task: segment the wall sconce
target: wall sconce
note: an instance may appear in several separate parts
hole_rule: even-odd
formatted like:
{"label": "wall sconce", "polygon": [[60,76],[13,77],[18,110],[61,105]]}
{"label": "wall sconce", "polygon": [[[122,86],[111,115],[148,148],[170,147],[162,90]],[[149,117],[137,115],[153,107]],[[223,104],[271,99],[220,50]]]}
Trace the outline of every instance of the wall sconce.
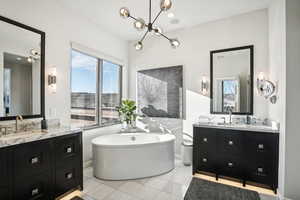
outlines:
{"label": "wall sconce", "polygon": [[203,95],[207,95],[209,92],[209,83],[206,77],[202,77],[201,84],[201,92]]}
{"label": "wall sconce", "polygon": [[37,50],[33,49],[31,49],[28,58],[27,56],[27,60],[29,63],[33,63],[37,60],[40,59],[40,54]]}
{"label": "wall sconce", "polygon": [[277,100],[277,96],[275,95],[274,95],[276,87],[274,83],[266,79],[263,73],[261,72],[260,72],[257,79],[257,87],[259,95],[263,96],[266,99],[270,99],[270,102],[274,104],[275,104]]}
{"label": "wall sconce", "polygon": [[56,93],[56,81],[57,83],[56,76],[56,68],[52,67],[54,68],[50,68],[48,76],[48,85],[51,92],[52,93]]}

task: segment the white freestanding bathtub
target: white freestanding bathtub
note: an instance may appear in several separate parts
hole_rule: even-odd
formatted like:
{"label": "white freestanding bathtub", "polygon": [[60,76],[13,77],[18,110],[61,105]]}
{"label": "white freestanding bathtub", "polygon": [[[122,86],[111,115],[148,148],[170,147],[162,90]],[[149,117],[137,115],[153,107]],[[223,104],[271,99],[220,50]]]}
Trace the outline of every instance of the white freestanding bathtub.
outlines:
{"label": "white freestanding bathtub", "polygon": [[165,173],[174,169],[175,157],[175,149],[174,144],[175,140],[175,136],[170,134],[140,133],[125,133],[120,134],[116,134],[100,136],[92,140],[93,156],[94,176],[101,179],[110,180],[122,180],[135,179],[159,175]]}

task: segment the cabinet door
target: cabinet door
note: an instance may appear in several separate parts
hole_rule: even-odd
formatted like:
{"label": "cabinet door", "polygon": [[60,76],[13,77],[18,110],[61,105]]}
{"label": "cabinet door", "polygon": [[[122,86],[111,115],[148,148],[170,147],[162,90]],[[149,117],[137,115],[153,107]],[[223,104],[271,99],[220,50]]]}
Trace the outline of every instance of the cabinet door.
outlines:
{"label": "cabinet door", "polygon": [[7,187],[1,187],[0,185],[0,199],[3,200],[9,200],[10,199],[9,194],[9,188]]}
{"label": "cabinet door", "polygon": [[243,155],[244,151],[243,144],[243,135],[241,131],[234,130],[218,129],[217,132],[217,140],[218,152],[225,155],[231,155],[238,156]]}
{"label": "cabinet door", "polygon": [[247,165],[246,166],[246,179],[249,181],[255,182],[267,185],[273,185],[274,183],[274,170],[270,161],[263,158],[261,158],[257,157],[259,158],[249,160]]}
{"label": "cabinet door", "polygon": [[4,149],[0,149],[0,178],[1,176],[0,181],[0,186],[2,186],[7,185],[8,181],[8,168],[7,151]]}
{"label": "cabinet door", "polygon": [[199,157],[198,166],[198,170],[201,171],[207,172],[216,173],[216,164],[215,155],[208,153],[206,153],[200,152],[199,156],[197,157]]}
{"label": "cabinet door", "polygon": [[14,191],[14,199],[21,200],[49,200],[53,199],[52,194],[53,187],[53,183],[51,179],[50,173],[45,173],[43,174],[42,174],[31,176],[24,177],[20,178],[16,178],[15,182]]}
{"label": "cabinet door", "polygon": [[16,146],[16,147],[14,151],[14,169],[16,177],[27,175],[32,175],[44,172],[44,171],[49,170],[52,162],[51,157],[51,143],[48,141],[37,141],[39,142],[35,142],[19,145],[21,146]]}
{"label": "cabinet door", "polygon": [[81,171],[79,170],[82,170],[80,166],[80,162],[76,161],[75,162],[66,164],[64,167],[61,167],[56,169],[55,180],[56,184],[55,185],[55,197],[57,197],[67,192],[72,189],[79,187],[81,184]]}
{"label": "cabinet door", "polygon": [[248,132],[246,135],[245,145],[246,145],[247,156],[248,156],[251,158],[257,158],[258,156],[262,158],[262,157],[269,158],[274,156],[276,152],[276,143],[274,135],[266,133],[264,133]]}
{"label": "cabinet door", "polygon": [[231,155],[223,157],[218,161],[218,174],[235,178],[242,179],[244,178],[243,173],[243,161],[239,157],[229,156]]}
{"label": "cabinet door", "polygon": [[194,136],[193,157],[193,173],[195,173],[198,171],[203,171],[208,172],[215,173],[216,163],[215,165],[216,157],[216,136],[215,129],[206,128],[198,127],[194,127]]}
{"label": "cabinet door", "polygon": [[196,131],[197,137],[197,144],[195,144],[199,146],[199,151],[202,152],[212,154],[212,155],[216,153],[216,131],[215,129],[207,128],[197,128],[197,133]]}
{"label": "cabinet door", "polygon": [[278,135],[273,133],[264,133],[248,132],[247,135],[245,144],[246,148],[247,163],[246,168],[246,174],[247,180],[263,184],[272,186],[273,187],[277,187],[278,173]]}
{"label": "cabinet door", "polygon": [[74,135],[58,138],[55,140],[55,152],[56,166],[60,166],[60,165],[64,166],[65,164],[69,162],[73,162],[73,160],[79,160],[81,156],[81,141],[80,134],[75,134],[77,135]]}

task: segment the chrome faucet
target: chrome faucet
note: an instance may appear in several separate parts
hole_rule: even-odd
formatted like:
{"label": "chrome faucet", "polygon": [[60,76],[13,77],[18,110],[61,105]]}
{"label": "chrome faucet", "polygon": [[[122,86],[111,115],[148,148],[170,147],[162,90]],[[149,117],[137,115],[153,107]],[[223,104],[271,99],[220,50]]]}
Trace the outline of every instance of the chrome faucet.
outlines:
{"label": "chrome faucet", "polygon": [[[4,135],[2,136],[4,136],[8,134],[8,127],[4,126],[0,126],[0,136]],[[4,131],[3,132],[3,130],[4,130]]]}
{"label": "chrome faucet", "polygon": [[229,124],[232,124],[232,108],[230,107],[228,108],[229,116]]}
{"label": "chrome faucet", "polygon": [[15,126],[15,133],[18,133],[18,121],[23,121],[23,117],[21,115],[17,115],[16,117]]}

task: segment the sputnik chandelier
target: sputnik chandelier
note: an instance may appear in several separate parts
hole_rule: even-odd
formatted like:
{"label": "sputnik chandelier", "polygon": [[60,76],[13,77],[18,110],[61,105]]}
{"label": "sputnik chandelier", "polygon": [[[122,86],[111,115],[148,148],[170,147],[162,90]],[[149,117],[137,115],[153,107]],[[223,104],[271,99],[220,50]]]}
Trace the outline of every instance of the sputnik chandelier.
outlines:
{"label": "sputnik chandelier", "polygon": [[161,0],[160,5],[160,10],[152,22],[152,9],[151,0],[149,0],[149,21],[147,25],[145,21],[145,20],[141,18],[137,18],[132,16],[130,13],[129,9],[123,6],[120,10],[120,16],[124,18],[125,19],[130,18],[134,20],[134,27],[139,31],[143,31],[146,27],[146,31],[142,38],[134,45],[136,50],[142,50],[143,48],[143,42],[147,35],[149,33],[153,31],[155,35],[161,36],[167,39],[170,43],[173,48],[177,48],[180,44],[180,42],[175,38],[170,38],[163,34],[163,32],[161,28],[157,26],[154,25],[156,21],[162,12],[168,11],[172,6],[172,1],[170,0]]}

